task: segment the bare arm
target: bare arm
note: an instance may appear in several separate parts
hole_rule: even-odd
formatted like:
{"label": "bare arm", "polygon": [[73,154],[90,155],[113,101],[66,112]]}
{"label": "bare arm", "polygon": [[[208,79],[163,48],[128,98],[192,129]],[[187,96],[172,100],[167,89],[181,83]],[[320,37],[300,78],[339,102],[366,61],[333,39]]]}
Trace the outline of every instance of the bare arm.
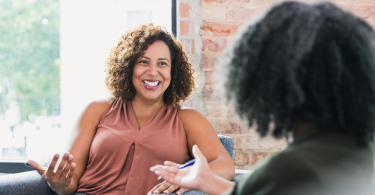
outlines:
{"label": "bare arm", "polygon": [[[83,113],[76,128],[77,131],[77,135],[71,147],[70,152],[65,153],[60,163],[58,165],[57,162],[60,154],[55,154],[48,168],[41,167],[38,163],[32,160],[28,161],[30,165],[34,167],[38,172],[47,182],[51,188],[56,192],[61,195],[69,194],[73,194],[76,190],[78,186],[78,183],[84,172],[86,168],[88,160],[89,154],[89,150],[93,139],[96,133],[96,128],[102,115],[109,104],[104,101],[100,102],[94,102],[89,105]],[[58,168],[54,171],[56,166]]]}
{"label": "bare arm", "polygon": [[219,176],[228,180],[232,180],[235,175],[235,171],[234,162],[220,141],[215,131],[210,123],[201,113],[196,110],[192,109],[182,109],[180,110],[180,114],[186,134],[187,134],[189,149],[192,154],[192,148],[195,144],[199,147],[203,154],[206,158],[209,164],[210,170],[215,174]]}
{"label": "bare arm", "polygon": [[76,164],[76,168],[72,180],[71,184],[63,191],[63,194],[70,194],[74,193],[77,189],[79,181],[83,174],[86,169],[87,164],[88,160],[90,147],[93,139],[96,133],[96,129],[100,119],[105,110],[109,105],[106,101],[94,102],[89,105],[83,113],[80,119],[76,128],[77,135],[69,151],[74,157],[74,161]]}

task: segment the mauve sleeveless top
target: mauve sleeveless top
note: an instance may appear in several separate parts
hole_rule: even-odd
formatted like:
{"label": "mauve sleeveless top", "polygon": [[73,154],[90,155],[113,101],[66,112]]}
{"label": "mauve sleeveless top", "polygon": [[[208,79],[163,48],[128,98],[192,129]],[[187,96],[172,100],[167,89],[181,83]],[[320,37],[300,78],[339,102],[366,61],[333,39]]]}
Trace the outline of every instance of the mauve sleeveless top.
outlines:
{"label": "mauve sleeveless top", "polygon": [[186,135],[179,114],[178,109],[170,105],[164,105],[158,113],[139,129],[131,103],[123,101],[119,98],[110,104],[103,114],[97,127],[97,131],[90,148],[88,163],[87,167],[83,175],[79,181],[77,192],[85,192],[89,194],[133,195],[146,195],[152,188],[164,180],[157,180],[158,176],[154,173],[150,171],[150,167],[157,165],[162,164],[167,160],[182,164],[191,158],[189,153]]}

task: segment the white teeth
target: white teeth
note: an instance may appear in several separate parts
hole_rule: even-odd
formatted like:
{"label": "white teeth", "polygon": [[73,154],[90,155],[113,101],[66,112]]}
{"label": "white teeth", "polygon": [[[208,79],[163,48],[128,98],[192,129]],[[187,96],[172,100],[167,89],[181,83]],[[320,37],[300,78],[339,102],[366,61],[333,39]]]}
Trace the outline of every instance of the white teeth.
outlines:
{"label": "white teeth", "polygon": [[153,87],[158,85],[159,81],[154,82],[144,81],[145,84],[149,86]]}

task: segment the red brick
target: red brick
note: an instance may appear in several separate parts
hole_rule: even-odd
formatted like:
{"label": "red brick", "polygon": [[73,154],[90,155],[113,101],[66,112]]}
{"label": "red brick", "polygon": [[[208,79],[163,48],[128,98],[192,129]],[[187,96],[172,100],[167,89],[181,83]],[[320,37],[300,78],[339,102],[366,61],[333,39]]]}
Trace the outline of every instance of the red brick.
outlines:
{"label": "red brick", "polygon": [[202,30],[201,33],[202,36],[230,36],[234,35],[237,31],[240,25],[241,24],[223,24],[213,23],[211,24],[206,24],[202,25],[201,30]]}
{"label": "red brick", "polygon": [[[349,6],[353,7],[354,6],[373,6],[374,4],[373,0],[340,0],[336,0],[336,2],[335,3],[339,5]],[[308,0],[304,0],[306,1]]]}
{"label": "red brick", "polygon": [[215,130],[216,132],[221,134],[226,131],[228,130],[226,129],[230,129],[230,126],[228,122],[228,119],[224,117],[207,117],[207,118]]}
{"label": "red brick", "polygon": [[183,18],[187,18],[191,17],[191,8],[190,3],[180,3],[180,17]]}
{"label": "red brick", "polygon": [[267,157],[271,155],[270,153],[253,153],[252,155],[252,159],[251,164],[253,165],[257,164],[257,163],[262,161],[267,158]]}
{"label": "red brick", "polygon": [[194,39],[180,39],[180,42],[184,52],[186,53],[193,54],[195,53],[195,50]]}
{"label": "red brick", "polygon": [[364,14],[362,15],[364,16],[363,19],[368,20],[366,19],[371,19],[375,20],[375,2],[373,8],[364,8],[363,11]]}
{"label": "red brick", "polygon": [[216,3],[231,2],[248,2],[251,0],[204,0],[205,3]]}
{"label": "red brick", "polygon": [[205,21],[225,21],[226,19],[227,12],[227,8],[225,7],[217,7],[209,6],[201,9],[202,11],[202,19]]}
{"label": "red brick", "polygon": [[210,84],[214,83],[213,74],[212,76],[213,72],[211,71],[206,71],[205,74],[205,82],[206,84]]}
{"label": "red brick", "polygon": [[230,120],[229,124],[231,128],[227,131],[223,132],[225,134],[240,134],[247,133],[249,132],[249,128],[244,125],[231,121]]}
{"label": "red brick", "polygon": [[217,60],[218,58],[218,56],[214,55],[204,54],[203,56],[202,54],[203,64],[201,68],[203,69],[207,69],[214,68]]}
{"label": "red brick", "polygon": [[209,101],[220,101],[221,99],[218,95],[214,93],[212,88],[210,87],[205,86],[203,89],[203,92],[204,100]]}
{"label": "red brick", "polygon": [[180,34],[183,35],[193,35],[193,22],[191,21],[180,21]]}
{"label": "red brick", "polygon": [[367,21],[375,30],[375,19],[373,20],[369,20]]}
{"label": "red brick", "polygon": [[347,7],[347,9],[345,10],[347,10],[353,14],[365,20],[371,18],[371,17],[375,18],[375,9],[374,9],[371,7]]}
{"label": "red brick", "polygon": [[242,151],[235,150],[234,152],[233,159],[234,157],[235,164],[236,166],[243,165],[248,165],[250,161],[250,157],[249,153],[245,153]]}
{"label": "red brick", "polygon": [[242,20],[248,20],[252,16],[258,12],[263,11],[261,10],[254,10],[247,9],[240,7],[234,7],[230,9],[227,16],[229,20],[237,20],[235,21]]}
{"label": "red brick", "polygon": [[[223,103],[220,101],[206,101],[205,103],[205,107],[207,112],[206,116],[209,117],[227,117],[228,115],[228,110],[225,110],[222,106]],[[225,131],[230,130],[231,127],[230,126],[228,122],[227,129],[226,127]]]}
{"label": "red brick", "polygon": [[235,149],[260,150],[275,151],[279,151],[285,148],[287,144],[286,143],[285,139],[281,139],[277,140],[274,138],[270,136],[264,138],[260,138],[257,134],[254,128],[250,128],[252,129],[248,129],[251,134],[250,135],[246,135],[236,136],[235,141],[234,139],[235,145],[234,144]]}
{"label": "red brick", "polygon": [[226,39],[221,39],[223,38],[218,39],[214,39],[204,38],[202,40],[203,45],[202,47],[202,51],[207,51],[216,52],[221,51],[225,49],[227,45],[227,43]]}
{"label": "red brick", "polygon": [[250,3],[251,7],[253,7],[258,10],[263,11],[266,9],[271,7],[271,6],[276,4],[282,2],[282,0],[251,0]]}

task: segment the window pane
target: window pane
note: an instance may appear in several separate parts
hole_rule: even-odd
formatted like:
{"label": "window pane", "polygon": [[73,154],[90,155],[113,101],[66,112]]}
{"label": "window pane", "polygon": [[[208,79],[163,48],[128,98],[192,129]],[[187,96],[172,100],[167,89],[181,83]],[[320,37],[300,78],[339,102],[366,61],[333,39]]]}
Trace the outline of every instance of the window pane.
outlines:
{"label": "window pane", "polygon": [[151,22],[164,27],[171,33],[171,0],[119,0],[115,1],[99,0],[92,1],[86,0],[65,0],[61,1],[53,0],[18,0],[12,1],[0,0],[0,160],[9,159],[34,159],[43,164],[51,160],[53,153],[61,153],[67,150],[74,134],[74,127],[84,108],[91,102],[95,100],[108,98],[109,94],[104,84],[105,59],[109,56],[111,50],[116,44],[123,33],[139,24]]}
{"label": "window pane", "polygon": [[[10,1],[2,0],[0,3],[0,113],[0,158],[27,158],[27,150],[26,146],[32,146],[33,144],[28,145],[27,140],[40,132],[44,131],[44,128],[59,128],[60,123],[60,100],[59,77],[60,73],[59,46],[59,6],[58,1],[52,0],[39,1],[23,0]],[[41,121],[41,116],[44,120],[49,121],[51,126],[48,127],[44,124],[37,124]],[[58,122],[52,125],[52,121]]]}

